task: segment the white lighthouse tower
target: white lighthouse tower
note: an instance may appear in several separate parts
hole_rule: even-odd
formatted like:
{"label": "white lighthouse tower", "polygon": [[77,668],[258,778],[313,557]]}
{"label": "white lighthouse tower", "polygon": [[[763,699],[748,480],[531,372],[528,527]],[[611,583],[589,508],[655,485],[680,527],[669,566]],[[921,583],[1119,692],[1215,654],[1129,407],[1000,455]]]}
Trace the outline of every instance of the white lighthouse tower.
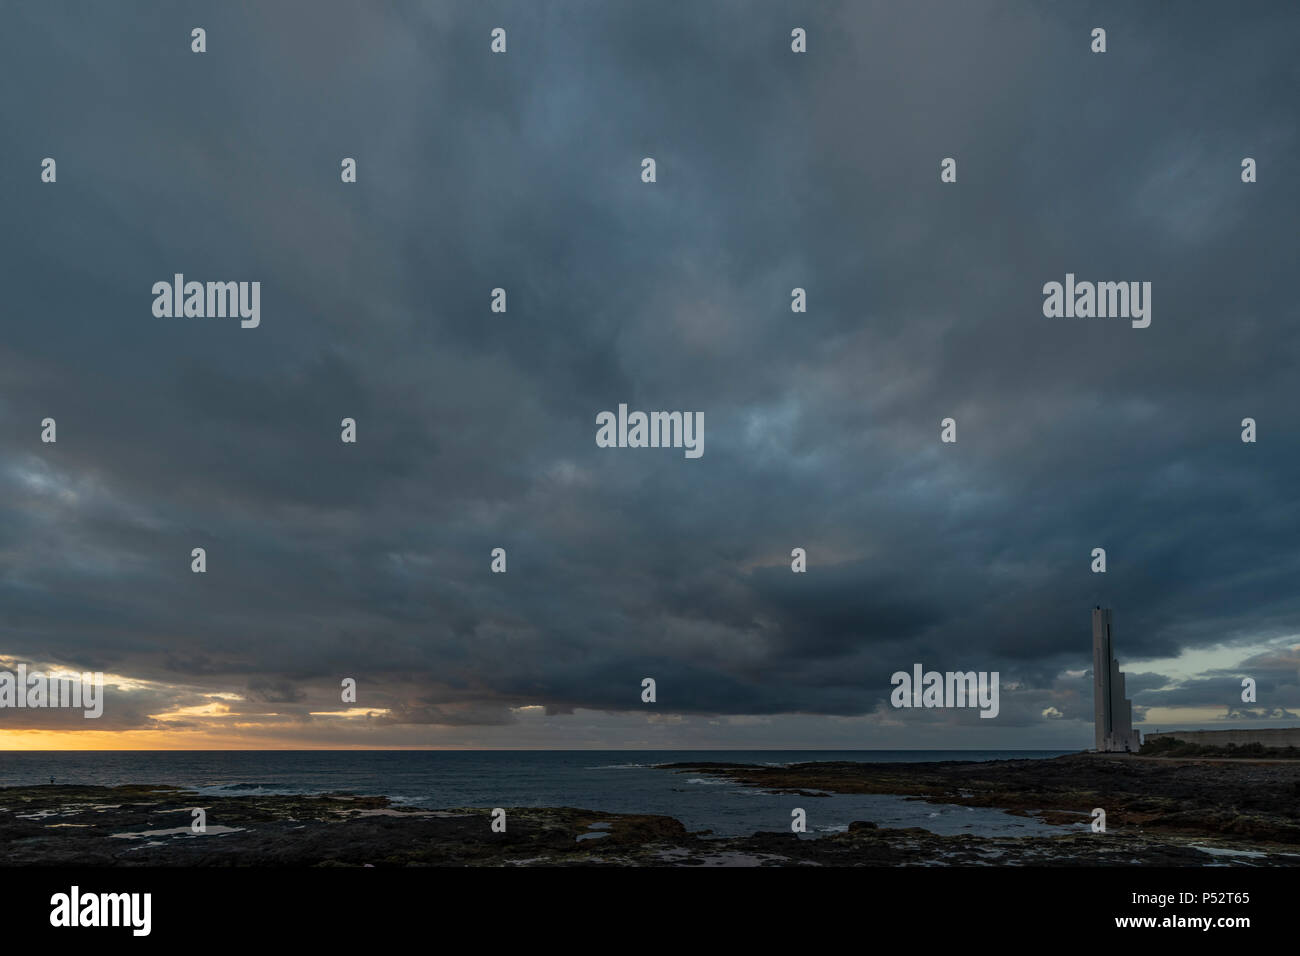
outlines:
{"label": "white lighthouse tower", "polygon": [[1111,610],[1098,607],[1092,611],[1094,692],[1095,749],[1099,752],[1136,752],[1141,746],[1141,733],[1132,728],[1131,702],[1125,697],[1125,680],[1114,654]]}

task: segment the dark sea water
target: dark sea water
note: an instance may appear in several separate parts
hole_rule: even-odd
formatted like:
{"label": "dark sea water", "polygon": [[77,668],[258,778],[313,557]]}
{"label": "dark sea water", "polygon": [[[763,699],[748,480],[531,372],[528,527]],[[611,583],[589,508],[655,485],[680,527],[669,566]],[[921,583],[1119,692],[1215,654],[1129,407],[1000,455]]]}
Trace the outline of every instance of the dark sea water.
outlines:
{"label": "dark sea water", "polygon": [[47,783],[101,785],[152,783],[191,788],[212,796],[263,793],[305,794],[338,791],[388,796],[399,804],[438,809],[456,807],[568,806],[612,812],[656,813],[675,817],[692,830],[712,830],[716,836],[746,835],[760,830],[788,831],[793,807],[807,811],[809,836],[844,830],[851,821],[865,820],[889,827],[919,826],[941,834],[1044,835],[1072,830],[988,809],[933,804],[890,795],[837,795],[814,797],[769,794],[703,774],[655,769],[658,764],[700,761],[778,765],[810,761],[890,762],[1051,758],[1064,751],[368,751],[0,752],[0,787]]}

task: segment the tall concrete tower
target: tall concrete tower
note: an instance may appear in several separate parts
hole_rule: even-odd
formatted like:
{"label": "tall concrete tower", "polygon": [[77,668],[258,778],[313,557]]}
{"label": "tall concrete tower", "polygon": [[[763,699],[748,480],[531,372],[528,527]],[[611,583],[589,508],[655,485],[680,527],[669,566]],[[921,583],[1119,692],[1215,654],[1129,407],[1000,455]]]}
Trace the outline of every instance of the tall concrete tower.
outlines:
{"label": "tall concrete tower", "polygon": [[1095,749],[1100,752],[1115,751],[1137,751],[1141,745],[1141,733],[1132,729],[1131,704],[1125,696],[1125,681],[1114,654],[1111,610],[1097,607],[1092,613],[1093,646]]}

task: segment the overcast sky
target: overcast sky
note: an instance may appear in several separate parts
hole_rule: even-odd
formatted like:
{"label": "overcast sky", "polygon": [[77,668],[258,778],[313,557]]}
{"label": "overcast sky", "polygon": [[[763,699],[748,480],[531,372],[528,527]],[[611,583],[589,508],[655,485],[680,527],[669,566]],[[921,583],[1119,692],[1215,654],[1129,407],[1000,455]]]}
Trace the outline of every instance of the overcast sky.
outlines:
{"label": "overcast sky", "polygon": [[[1300,724],[1300,448],[1296,5],[743,2],[401,3],[6,5],[0,35],[0,262],[0,662],[111,674],[104,717],[49,710],[0,711],[4,746],[1082,748],[1092,745],[1090,607],[1114,607],[1117,651],[1144,728]],[[913,667],[1001,673],[1001,713],[890,708],[890,674]],[[618,408],[703,412],[705,451],[597,448],[595,416]],[[152,285],[177,273],[198,281],[261,281],[261,320],[154,317]],[[1151,320],[1044,318],[1042,286],[1077,279],[1151,282]],[[1240,702],[1241,677],[1258,680],[1258,704]],[[358,183],[340,182],[341,158],[357,159]],[[792,28],[807,29],[807,54],[790,52]],[[207,549],[207,573],[190,572],[192,548]],[[939,182],[944,157],[957,159],[957,183]],[[792,288],[807,289],[807,313],[791,313]],[[190,52],[194,26],[207,29],[207,53]],[[357,680],[357,703],[340,702],[342,678]],[[490,573],[495,547],[507,549],[508,573]],[[1257,160],[1258,183],[1241,182],[1242,158]],[[358,442],[340,441],[342,418],[356,418]],[[1241,442],[1242,418],[1257,419],[1258,442]],[[793,547],[807,549],[807,573],[791,573]],[[1107,573],[1090,572],[1094,547],[1107,549]],[[57,420],[57,444],[41,443],[43,418]],[[496,26],[507,29],[507,53],[488,49]],[[507,289],[508,312],[490,311],[494,287]],[[57,182],[41,183],[42,158],[57,160]],[[1096,26],[1107,29],[1107,53],[1089,51]],[[642,158],[656,159],[657,183],[641,182]],[[957,442],[939,441],[943,418],[956,419]],[[657,702],[641,702],[642,678],[657,680]]]}

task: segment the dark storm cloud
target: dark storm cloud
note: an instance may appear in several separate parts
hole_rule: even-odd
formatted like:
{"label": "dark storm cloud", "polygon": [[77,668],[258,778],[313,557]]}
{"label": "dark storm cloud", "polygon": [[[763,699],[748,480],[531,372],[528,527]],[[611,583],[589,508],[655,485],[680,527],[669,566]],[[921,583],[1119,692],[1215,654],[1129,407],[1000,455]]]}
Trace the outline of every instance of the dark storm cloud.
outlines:
{"label": "dark storm cloud", "polygon": [[[0,653],[249,696],[249,709],[337,710],[340,678],[355,677],[376,724],[509,725],[513,708],[640,710],[640,679],[655,676],[663,712],[869,715],[909,666],[1003,672],[1003,725],[1090,718],[1090,683],[1057,675],[1090,666],[1089,607],[1114,606],[1122,661],[1297,633],[1296,375],[1300,336],[1295,294],[1295,8],[1279,4],[1138,9],[1126,4],[396,3],[119,8],[110,16],[28,3],[10,7],[1,33],[6,300],[0,358]],[[618,406],[704,411],[705,455],[596,448],[594,415]],[[1153,324],[1043,318],[1041,286],[1069,272],[1082,279],[1152,281]],[[261,280],[262,324],[152,317],[150,286],[178,271],[195,280]],[[1212,703],[1205,687],[1159,690],[1129,678],[1138,705]],[[1088,53],[1088,31],[1108,27],[1110,52]],[[809,54],[788,52],[793,25],[809,29]],[[510,31],[506,56],[487,52],[493,26]],[[341,157],[358,158],[359,183],[339,183]],[[939,159],[958,159],[958,184],[939,183]],[[491,548],[508,549],[508,574],[488,573]],[[1260,182],[1239,182],[1241,157],[1259,160]],[[207,28],[209,53],[188,52],[193,25]],[[338,441],[342,417],[358,419],[358,445]],[[58,184],[38,182],[42,157],[58,159]],[[1238,441],[1244,416],[1259,420],[1259,444]],[[1108,574],[1088,572],[1091,548],[1107,548]],[[195,705],[190,691],[135,715]],[[639,182],[641,157],[658,159],[658,183]],[[958,443],[938,443],[943,417],[958,419]],[[189,573],[191,548],[207,549],[208,574]],[[43,417],[58,419],[58,444],[39,443]],[[808,289],[808,314],[790,313],[792,287]],[[808,549],[808,574],[789,573],[794,546]],[[496,286],[508,289],[509,313],[488,311]]]}

